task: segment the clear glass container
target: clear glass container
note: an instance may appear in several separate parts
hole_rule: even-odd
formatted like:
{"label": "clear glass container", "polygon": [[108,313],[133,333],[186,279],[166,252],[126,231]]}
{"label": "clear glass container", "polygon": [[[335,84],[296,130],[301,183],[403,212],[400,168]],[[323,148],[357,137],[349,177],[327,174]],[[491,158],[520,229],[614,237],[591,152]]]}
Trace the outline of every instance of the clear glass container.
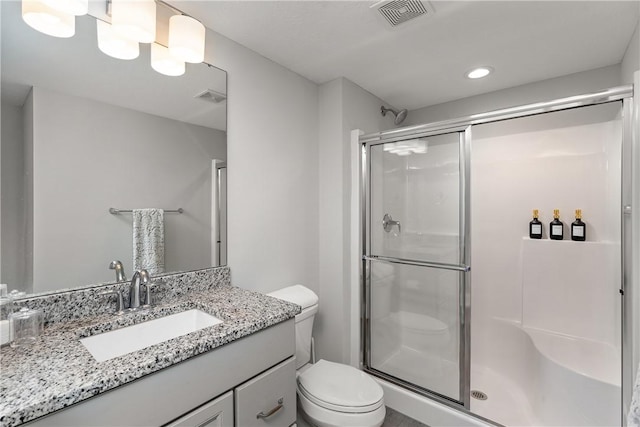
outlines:
{"label": "clear glass container", "polygon": [[41,311],[23,307],[22,309],[14,313],[9,316],[11,333],[11,347],[17,347],[32,344],[42,332],[43,328],[43,316]]}
{"label": "clear glass container", "polygon": [[4,345],[9,343],[10,339],[10,332],[9,317],[13,311],[13,300],[11,296],[7,294],[7,284],[0,284],[0,345]]}

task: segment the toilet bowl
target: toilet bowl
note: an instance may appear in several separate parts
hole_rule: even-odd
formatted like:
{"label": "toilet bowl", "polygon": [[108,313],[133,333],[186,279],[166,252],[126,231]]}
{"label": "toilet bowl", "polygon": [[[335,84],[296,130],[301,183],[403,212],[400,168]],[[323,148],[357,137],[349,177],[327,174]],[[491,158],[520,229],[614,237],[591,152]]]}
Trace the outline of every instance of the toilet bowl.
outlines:
{"label": "toilet bowl", "polygon": [[380,426],[384,420],[385,412],[382,388],[369,376],[363,372],[353,367],[324,360],[320,360],[297,375],[297,389],[299,404],[303,417],[311,424],[319,427],[372,426]]}
{"label": "toilet bowl", "polygon": [[303,311],[295,317],[298,407],[304,419],[310,424],[317,427],[380,427],[383,423],[386,411],[384,404],[382,387],[367,374],[351,366],[324,360],[309,364],[311,358],[311,334],[314,317],[318,309],[318,298],[315,293],[301,285],[295,285],[267,294],[273,297],[300,305]]}
{"label": "toilet bowl", "polygon": [[424,352],[439,353],[444,352],[450,341],[449,327],[443,322],[433,317],[423,314],[404,311],[397,311],[390,314],[389,319],[400,331],[401,340],[404,345],[415,350]]}

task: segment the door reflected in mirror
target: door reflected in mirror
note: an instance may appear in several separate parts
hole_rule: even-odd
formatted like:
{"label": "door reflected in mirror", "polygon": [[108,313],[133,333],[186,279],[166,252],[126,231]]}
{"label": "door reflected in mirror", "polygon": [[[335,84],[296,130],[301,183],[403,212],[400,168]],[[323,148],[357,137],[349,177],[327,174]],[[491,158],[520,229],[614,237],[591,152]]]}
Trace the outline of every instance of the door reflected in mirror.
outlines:
{"label": "door reflected in mirror", "polygon": [[[133,266],[133,219],[130,210],[152,208],[164,209],[164,272],[196,270],[226,263],[226,71],[205,64],[188,64],[184,76],[170,77],[156,73],[151,67],[149,45],[141,44],[139,58],[132,60],[120,60],[107,56],[97,48],[97,19],[89,15],[76,17],[76,36],[60,39],[37,32],[25,24],[20,15],[20,1],[2,1],[1,6],[1,54],[2,100],[0,261],[0,280],[11,289],[37,293],[117,280],[115,271],[108,268],[112,260],[121,260],[127,278],[131,277]],[[110,213],[111,208],[122,210],[117,214]]]}

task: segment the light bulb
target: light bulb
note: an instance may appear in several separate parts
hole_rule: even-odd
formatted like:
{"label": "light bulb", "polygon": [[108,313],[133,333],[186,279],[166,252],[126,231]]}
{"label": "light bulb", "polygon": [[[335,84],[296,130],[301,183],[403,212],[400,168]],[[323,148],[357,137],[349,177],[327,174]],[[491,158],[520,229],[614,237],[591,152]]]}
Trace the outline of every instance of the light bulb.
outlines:
{"label": "light bulb", "polygon": [[184,62],[199,63],[204,61],[205,39],[205,29],[204,25],[195,19],[188,16],[180,15],[173,15],[169,21],[169,38],[168,47],[172,56]]}
{"label": "light bulb", "polygon": [[72,37],[75,33],[75,16],[58,11],[50,7],[40,0],[22,0],[22,16],[24,21],[33,28],[43,33],[51,36],[65,38]]}
{"label": "light bulb", "polygon": [[491,67],[478,67],[466,73],[466,77],[470,79],[477,79],[485,77],[490,74],[493,70]]}
{"label": "light bulb", "polygon": [[104,53],[114,58],[128,60],[137,58],[139,55],[139,44],[140,43],[123,38],[114,32],[111,24],[104,22],[100,20],[96,20],[97,26],[97,36],[99,49]]}
{"label": "light bulb", "polygon": [[112,17],[112,25],[115,32],[125,38],[142,43],[152,43],[155,41],[156,27],[156,4],[154,0],[112,0],[112,5],[111,9]]}
{"label": "light bulb", "polygon": [[185,63],[177,59],[171,55],[167,47],[155,43],[151,45],[151,65],[153,69],[162,74],[169,76],[179,76],[185,73]]}
{"label": "light bulb", "polygon": [[88,13],[88,0],[41,0],[50,7],[54,9],[63,13],[79,16],[84,15]]}

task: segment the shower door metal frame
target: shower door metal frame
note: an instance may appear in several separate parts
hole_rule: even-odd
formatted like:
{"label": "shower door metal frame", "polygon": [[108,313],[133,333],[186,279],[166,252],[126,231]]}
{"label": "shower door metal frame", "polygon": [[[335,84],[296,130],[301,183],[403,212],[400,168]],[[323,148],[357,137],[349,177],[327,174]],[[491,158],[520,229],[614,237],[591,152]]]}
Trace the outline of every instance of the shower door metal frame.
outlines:
{"label": "shower door metal frame", "polygon": [[[620,292],[622,300],[622,321],[621,328],[622,366],[621,381],[622,395],[621,426],[627,426],[627,411],[632,399],[635,378],[633,374],[638,366],[638,348],[640,344],[637,337],[637,330],[634,338],[634,327],[640,314],[633,311],[640,309],[638,303],[640,290],[636,284],[640,284],[640,271],[634,271],[633,258],[637,259],[640,253],[634,253],[634,248],[640,247],[636,240],[634,244],[634,234],[640,235],[639,231],[640,223],[634,223],[633,211],[640,209],[640,188],[637,187],[640,176],[640,170],[633,167],[640,165],[640,118],[640,111],[636,110],[638,103],[632,96],[622,100],[622,160],[621,164],[622,174],[621,203],[621,268],[622,272]],[[640,218],[640,214],[636,213],[634,218]]]}
{"label": "shower door metal frame", "polygon": [[[470,403],[470,321],[471,317],[470,280],[470,220],[470,155],[471,127],[467,125],[440,129],[421,133],[421,138],[446,134],[458,134],[459,158],[459,239],[458,246],[459,250],[458,263],[444,263],[371,255],[371,223],[372,225],[370,198],[371,148],[377,145],[414,138],[410,136],[393,137],[389,139],[383,138],[374,141],[362,142],[362,179],[361,200],[363,208],[362,255],[363,271],[367,272],[364,282],[364,308],[365,312],[363,329],[363,369],[396,384],[412,389],[418,393],[455,407],[469,409]],[[370,336],[370,310],[369,267],[371,261],[376,261],[455,271],[460,273],[458,287],[459,343],[459,401],[423,387],[396,378],[371,367]]]}
{"label": "shower door metal frame", "polygon": [[[215,224],[216,230],[216,234],[214,243],[217,248],[217,266],[227,265],[226,261],[227,237],[227,213],[226,209],[227,203],[227,191],[226,178],[227,163],[221,161],[216,163],[216,173],[217,195],[215,204],[217,224]],[[223,247],[225,250],[225,264],[222,263],[222,253]],[[223,203],[225,207],[224,216],[222,214],[222,207]],[[224,185],[223,182],[223,168],[225,172]],[[224,242],[222,241],[223,233],[225,238]]]}
{"label": "shower door metal frame", "polygon": [[[640,112],[634,99],[634,85],[625,85],[596,92],[497,110],[464,117],[363,135],[359,139],[361,150],[360,198],[361,202],[361,231],[362,254],[360,279],[362,300],[361,308],[361,352],[363,369],[376,376],[459,410],[462,406],[448,399],[399,382],[393,377],[368,368],[370,348],[369,324],[370,304],[368,254],[367,201],[366,196],[369,189],[367,146],[443,133],[450,130],[471,127],[477,124],[488,123],[613,102],[621,101],[622,119],[622,146],[621,207],[621,281],[620,286],[622,315],[621,320],[622,369],[621,376],[621,424],[626,425],[625,405],[631,401],[634,378],[632,374],[636,367],[634,358],[639,358],[640,339],[633,336],[633,321],[640,313],[634,313],[634,309],[640,309],[640,299],[638,285],[640,278],[632,275],[640,275],[640,271],[633,272],[633,235],[638,233],[638,214],[632,215],[634,209],[640,209],[640,198],[638,184],[634,187],[632,179],[640,177],[640,171],[634,169],[640,162],[631,160],[633,156],[640,156]],[[466,328],[465,343],[470,363],[470,328]],[[465,404],[464,412],[479,419],[492,422],[469,411]],[[466,370],[465,382],[470,383],[470,371]],[[466,288],[469,306],[470,304],[470,286]],[[471,133],[469,129],[466,143],[470,145]]]}

